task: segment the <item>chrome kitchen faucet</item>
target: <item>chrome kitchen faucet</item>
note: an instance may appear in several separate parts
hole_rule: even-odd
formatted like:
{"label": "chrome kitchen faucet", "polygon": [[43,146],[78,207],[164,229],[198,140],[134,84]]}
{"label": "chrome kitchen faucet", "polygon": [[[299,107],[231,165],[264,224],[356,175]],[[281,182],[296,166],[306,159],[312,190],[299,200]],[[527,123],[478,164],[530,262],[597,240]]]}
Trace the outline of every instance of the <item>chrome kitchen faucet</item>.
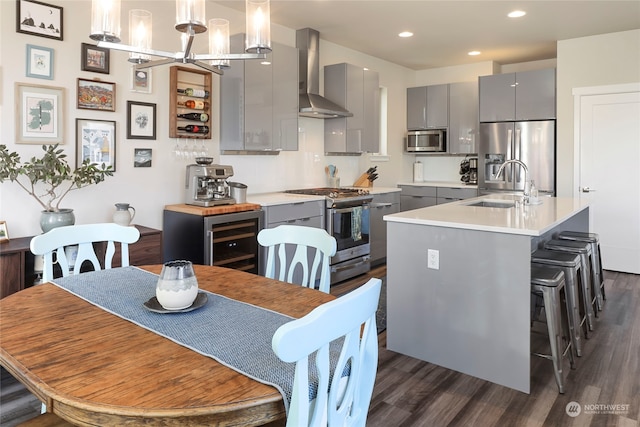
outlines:
{"label": "chrome kitchen faucet", "polygon": [[517,159],[510,159],[502,163],[495,176],[495,179],[499,177],[503,171],[503,170],[508,163],[515,163],[519,165],[523,168],[525,175],[525,182],[522,200],[522,203],[528,205],[530,201],[530,193],[529,195],[530,184],[528,180],[528,169],[527,165],[523,162]]}

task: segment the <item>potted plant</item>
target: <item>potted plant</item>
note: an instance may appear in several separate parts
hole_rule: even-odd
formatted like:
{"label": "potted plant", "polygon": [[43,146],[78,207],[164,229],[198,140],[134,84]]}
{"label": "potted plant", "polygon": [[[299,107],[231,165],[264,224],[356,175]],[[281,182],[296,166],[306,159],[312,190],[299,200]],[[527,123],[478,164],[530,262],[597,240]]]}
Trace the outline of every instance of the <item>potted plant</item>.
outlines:
{"label": "potted plant", "polygon": [[72,209],[60,208],[60,203],[70,191],[75,190],[104,181],[106,177],[114,175],[112,165],[107,166],[103,163],[99,166],[92,163],[87,159],[76,169],[72,170],[62,149],[58,148],[58,144],[42,146],[44,153],[40,158],[33,157],[28,161],[22,162],[18,153],[9,151],[6,145],[0,144],[0,183],[7,181],[15,182],[39,203],[43,209],[41,220],[41,226],[44,232],[57,226],[74,224],[75,220]]}

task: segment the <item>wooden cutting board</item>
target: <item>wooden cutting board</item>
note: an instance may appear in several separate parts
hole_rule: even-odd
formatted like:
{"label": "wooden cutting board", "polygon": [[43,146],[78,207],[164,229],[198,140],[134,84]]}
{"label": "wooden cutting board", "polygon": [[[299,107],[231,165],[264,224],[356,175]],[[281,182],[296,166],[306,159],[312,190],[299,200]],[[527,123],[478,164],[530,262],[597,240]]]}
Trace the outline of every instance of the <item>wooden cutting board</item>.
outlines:
{"label": "wooden cutting board", "polygon": [[167,210],[189,214],[203,216],[207,216],[224,214],[258,210],[261,210],[261,205],[249,203],[243,203],[241,204],[236,204],[222,205],[210,207],[202,207],[185,204],[166,205],[165,208]]}

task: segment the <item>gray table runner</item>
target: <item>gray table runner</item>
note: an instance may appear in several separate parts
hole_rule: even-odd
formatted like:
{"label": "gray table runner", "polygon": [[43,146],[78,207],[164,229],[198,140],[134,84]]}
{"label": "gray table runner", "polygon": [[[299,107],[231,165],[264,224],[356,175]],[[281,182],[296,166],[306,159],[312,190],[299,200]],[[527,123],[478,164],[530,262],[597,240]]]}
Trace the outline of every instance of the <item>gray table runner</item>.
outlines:
{"label": "gray table runner", "polygon": [[277,388],[282,393],[287,413],[289,407],[296,364],[282,362],[273,352],[271,344],[273,335],[279,326],[292,320],[291,317],[203,290],[199,292],[207,292],[208,300],[205,306],[194,311],[183,313],[162,314],[151,312],[142,305],[154,295],[158,275],[133,267],[124,267],[54,279],[54,284],[107,311],[213,359],[251,378]]}

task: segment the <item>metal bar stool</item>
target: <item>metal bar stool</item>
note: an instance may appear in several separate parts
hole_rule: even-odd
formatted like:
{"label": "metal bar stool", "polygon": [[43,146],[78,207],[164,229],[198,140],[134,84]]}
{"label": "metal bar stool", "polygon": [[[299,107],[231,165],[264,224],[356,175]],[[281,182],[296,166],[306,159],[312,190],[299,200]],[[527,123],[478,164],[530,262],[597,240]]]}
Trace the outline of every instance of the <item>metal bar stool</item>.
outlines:
{"label": "metal bar stool", "polygon": [[[565,277],[563,270],[558,268],[537,266],[532,264],[531,271],[531,294],[542,296],[551,351],[551,354],[531,353],[537,356],[552,360],[554,368],[554,374],[560,393],[564,394],[564,386],[562,358],[568,355],[571,369],[575,369],[575,364],[568,320],[572,309],[568,298],[566,298]],[[565,310],[560,306],[564,300]]]}
{"label": "metal bar stool", "polygon": [[582,340],[580,331],[582,326],[584,332],[585,338],[588,338],[589,331],[586,313],[579,297],[578,285],[580,274],[581,260],[579,255],[563,252],[559,252],[542,249],[539,249],[531,254],[531,260],[532,266],[551,266],[561,268],[565,276],[565,285],[567,297],[571,306],[571,313],[569,316],[569,324],[572,343],[577,356],[582,356]]}
{"label": "metal bar stool", "polygon": [[592,266],[593,264],[597,279],[594,283],[597,283],[599,301],[600,305],[600,310],[602,310],[603,304],[606,299],[604,277],[601,258],[601,253],[599,241],[599,237],[597,233],[580,232],[570,231],[564,231],[558,234],[557,239],[564,240],[581,241],[590,243],[592,251]]}
{"label": "metal bar stool", "polygon": [[593,276],[593,269],[591,263],[591,247],[589,243],[585,242],[552,239],[544,243],[544,249],[573,253],[580,255],[581,259],[581,278],[582,294],[584,297],[588,296],[584,302],[588,309],[588,322],[590,332],[594,329],[593,317],[597,317],[598,313],[598,309],[597,286]]}

